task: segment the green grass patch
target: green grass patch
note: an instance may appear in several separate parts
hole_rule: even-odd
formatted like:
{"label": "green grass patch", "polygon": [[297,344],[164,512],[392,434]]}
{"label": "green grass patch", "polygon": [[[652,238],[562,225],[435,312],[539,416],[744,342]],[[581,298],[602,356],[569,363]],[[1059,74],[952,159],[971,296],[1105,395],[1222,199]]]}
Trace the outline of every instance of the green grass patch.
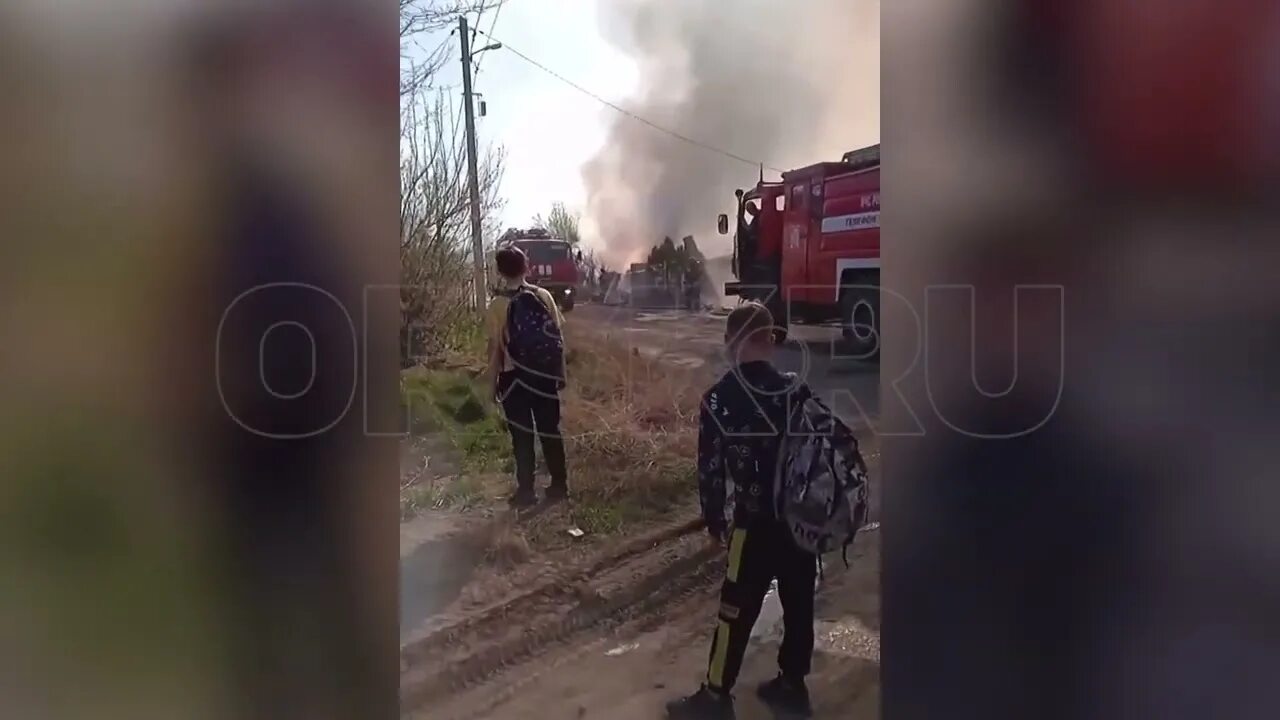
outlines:
{"label": "green grass patch", "polygon": [[485,472],[503,469],[511,464],[510,443],[506,429],[495,405],[484,396],[489,392],[484,377],[465,370],[415,368],[401,374],[401,401],[409,412],[411,431],[415,433],[437,432],[443,434],[462,456],[462,469],[467,472]]}
{"label": "green grass patch", "polygon": [[448,355],[446,359],[458,362],[475,362],[484,357],[488,342],[485,325],[482,317],[474,314],[468,314],[450,325],[442,334],[442,340]]}
{"label": "green grass patch", "polygon": [[534,547],[551,548],[577,542],[568,539],[564,531],[574,526],[584,531],[589,539],[597,539],[632,533],[658,522],[670,519],[676,514],[693,512],[697,498],[696,475],[690,464],[677,462],[634,465],[584,467],[583,461],[574,461],[571,455],[570,488],[572,497],[563,514],[556,512],[537,517],[522,529]]}
{"label": "green grass patch", "polygon": [[463,470],[469,472],[511,471],[513,466],[510,437],[501,418],[495,414],[455,430],[453,441],[463,454]]}

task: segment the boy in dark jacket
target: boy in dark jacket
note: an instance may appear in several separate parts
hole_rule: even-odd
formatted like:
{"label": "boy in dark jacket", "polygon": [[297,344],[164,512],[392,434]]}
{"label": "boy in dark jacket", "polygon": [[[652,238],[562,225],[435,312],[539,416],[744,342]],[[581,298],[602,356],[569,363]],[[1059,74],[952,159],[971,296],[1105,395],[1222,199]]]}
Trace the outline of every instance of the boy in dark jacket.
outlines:
{"label": "boy in dark jacket", "polygon": [[[780,676],[758,687],[758,695],[773,708],[804,717],[812,713],[805,680],[810,670],[814,641],[814,588],[817,569],[815,556],[796,547],[785,524],[777,518],[774,507],[773,487],[780,441],[787,422],[791,396],[801,383],[795,376],[782,374],[771,362],[773,350],[773,317],[763,305],[749,302],[733,311],[727,319],[726,342],[732,368],[704,396],[701,408],[698,450],[698,470],[701,507],[710,536],[728,550],[727,570],[705,683],[697,693],[667,705],[668,715],[672,719],[734,718],[732,691],[738,675],[752,630],[772,581],[776,579],[784,614],[784,637],[778,657]],[[731,518],[725,511],[730,488],[733,500]]]}

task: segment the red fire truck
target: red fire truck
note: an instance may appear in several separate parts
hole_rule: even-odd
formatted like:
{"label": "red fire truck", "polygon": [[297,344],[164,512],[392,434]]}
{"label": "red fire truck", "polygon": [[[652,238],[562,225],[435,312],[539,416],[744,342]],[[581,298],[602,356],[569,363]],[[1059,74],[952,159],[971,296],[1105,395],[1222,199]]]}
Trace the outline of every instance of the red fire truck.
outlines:
{"label": "red fire truck", "polygon": [[[734,238],[733,272],[738,281],[726,283],[725,294],[762,302],[772,309],[782,339],[790,323],[816,324],[838,322],[857,357],[877,358],[879,347],[880,268],[879,193],[880,145],[846,153],[840,162],[824,162],[783,173],[781,182],[759,182],[753,189],[737,191],[737,229]],[[719,232],[728,234],[729,216],[719,215]]]}
{"label": "red fire truck", "polygon": [[513,244],[526,254],[528,262],[528,281],[549,291],[563,311],[567,312],[573,309],[579,289],[579,265],[582,259],[580,252],[564,239],[555,237],[543,228],[509,229],[497,241],[497,250]]}

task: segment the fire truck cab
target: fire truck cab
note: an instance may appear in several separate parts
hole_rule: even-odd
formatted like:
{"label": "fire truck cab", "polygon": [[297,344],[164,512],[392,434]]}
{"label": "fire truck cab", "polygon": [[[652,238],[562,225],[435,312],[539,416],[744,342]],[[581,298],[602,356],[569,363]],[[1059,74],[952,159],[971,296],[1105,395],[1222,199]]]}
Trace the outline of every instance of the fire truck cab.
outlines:
{"label": "fire truck cab", "polygon": [[[761,302],[771,309],[782,338],[791,323],[815,324],[838,322],[857,356],[870,359],[878,356],[880,291],[879,192],[880,145],[846,153],[840,162],[824,162],[784,173],[780,182],[759,182],[753,189],[737,191],[736,231],[734,237],[733,271],[738,281],[726,283],[724,294]],[[728,235],[730,221],[727,215],[719,215],[719,232]]]}
{"label": "fire truck cab", "polygon": [[564,239],[555,237],[545,229],[534,228],[526,230],[510,229],[498,240],[497,249],[513,245],[524,252],[528,261],[528,281],[549,291],[563,311],[567,312],[573,309],[579,290],[579,266],[582,260],[581,252]]}

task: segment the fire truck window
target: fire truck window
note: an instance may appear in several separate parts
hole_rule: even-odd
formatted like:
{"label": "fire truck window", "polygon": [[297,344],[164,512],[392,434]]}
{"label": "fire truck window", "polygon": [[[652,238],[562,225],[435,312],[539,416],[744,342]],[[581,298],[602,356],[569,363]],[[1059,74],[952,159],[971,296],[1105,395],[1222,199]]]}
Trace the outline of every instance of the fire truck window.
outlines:
{"label": "fire truck window", "polygon": [[784,212],[786,205],[786,196],[779,194],[776,199],[776,208],[779,213]]}
{"label": "fire truck window", "polygon": [[552,263],[569,258],[569,249],[566,244],[556,243],[527,243],[524,248],[530,263]]}

